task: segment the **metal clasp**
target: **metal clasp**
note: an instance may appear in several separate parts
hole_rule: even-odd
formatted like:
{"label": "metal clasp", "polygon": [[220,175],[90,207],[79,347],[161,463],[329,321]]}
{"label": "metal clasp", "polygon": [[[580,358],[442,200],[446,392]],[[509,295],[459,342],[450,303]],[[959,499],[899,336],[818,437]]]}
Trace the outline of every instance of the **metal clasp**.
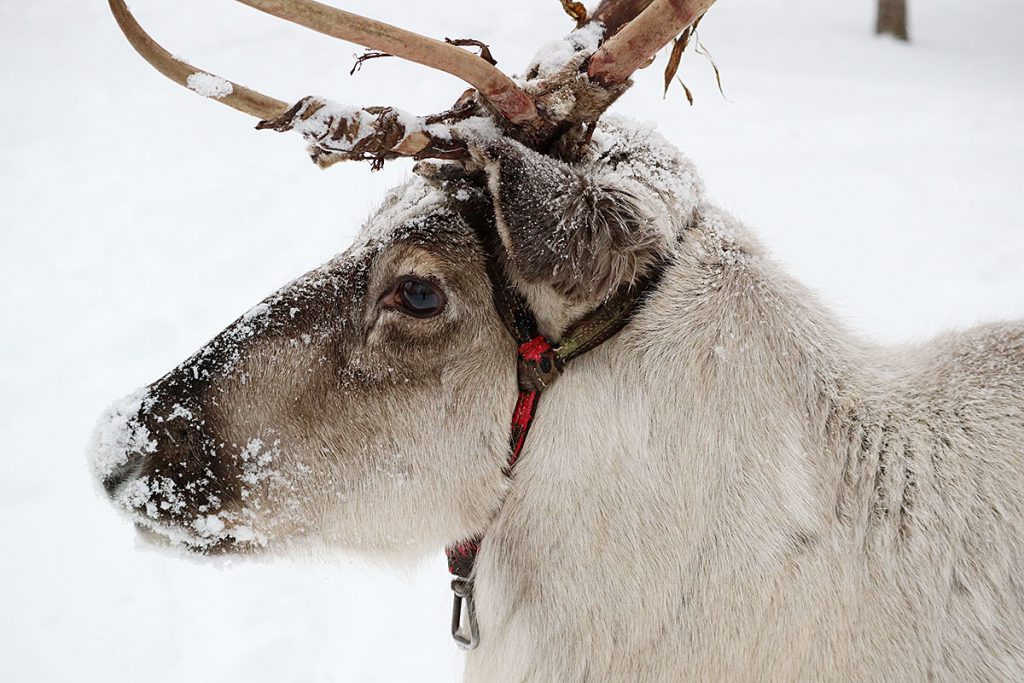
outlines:
{"label": "metal clasp", "polygon": [[[454,594],[451,630],[452,637],[461,649],[468,651],[475,649],[479,643],[479,635],[473,593],[473,585],[470,580],[463,578],[454,578],[451,583],[451,588]],[[466,630],[463,630],[462,618],[464,601],[467,618]]]}

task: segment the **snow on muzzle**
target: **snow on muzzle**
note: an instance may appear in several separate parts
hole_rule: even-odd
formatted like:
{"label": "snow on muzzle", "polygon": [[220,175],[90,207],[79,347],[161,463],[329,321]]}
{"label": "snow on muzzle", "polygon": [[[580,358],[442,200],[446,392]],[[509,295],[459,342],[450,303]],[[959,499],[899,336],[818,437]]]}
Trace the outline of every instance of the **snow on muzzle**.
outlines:
{"label": "snow on muzzle", "polygon": [[368,271],[374,248],[356,249],[295,280],[250,310],[192,356],[155,383],[115,403],[101,419],[93,438],[91,459],[94,472],[117,508],[126,512],[136,524],[170,542],[205,552],[244,552],[296,540],[316,530],[312,519],[321,509],[314,496],[325,475],[310,468],[324,462],[323,444],[309,436],[327,394],[339,394],[339,378],[344,378],[346,395],[355,395],[360,385],[347,370],[349,356],[362,342]]}
{"label": "snow on muzzle", "polygon": [[113,403],[96,426],[91,449],[92,470],[117,508],[127,513],[148,539],[157,539],[203,552],[252,550],[266,544],[258,530],[258,491],[271,474],[281,447],[266,433],[253,434],[241,444],[225,443],[220,437],[215,416],[207,409],[225,377],[237,377],[254,343],[267,329],[272,304],[265,302],[258,305],[191,358],[157,382]]}
{"label": "snow on muzzle", "polygon": [[92,449],[92,468],[116,507],[127,513],[137,525],[174,544],[183,544],[192,549],[210,551],[228,543],[255,543],[259,540],[237,502],[241,495],[240,476],[226,468],[214,438],[206,427],[200,403],[185,392],[175,395],[169,393],[166,385],[175,380],[167,377],[159,383],[134,393],[112,405],[97,426]]}

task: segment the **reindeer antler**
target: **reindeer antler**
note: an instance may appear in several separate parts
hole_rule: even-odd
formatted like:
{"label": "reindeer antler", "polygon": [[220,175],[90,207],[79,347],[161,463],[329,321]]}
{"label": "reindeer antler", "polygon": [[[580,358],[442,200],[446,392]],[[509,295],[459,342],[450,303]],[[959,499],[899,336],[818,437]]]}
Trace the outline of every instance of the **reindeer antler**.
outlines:
{"label": "reindeer antler", "polygon": [[[620,31],[610,37],[591,59],[588,68],[588,76],[596,82],[607,85],[626,82],[637,69],[649,63],[656,53],[689,26],[701,18],[715,0],[649,0],[633,4],[645,6],[636,18],[626,23]],[[614,5],[614,0],[602,4]],[[600,8],[596,14],[600,15]]]}
{"label": "reindeer antler", "polygon": [[[588,55],[584,74],[568,68],[554,75],[548,69],[541,82],[517,83],[481,57],[452,45],[310,0],[236,0],[242,4],[330,36],[444,71],[457,77],[476,88],[449,112],[429,117],[417,117],[390,107],[351,108],[337,105],[320,98],[307,97],[290,107],[281,101],[196,68],[172,56],[142,29],[123,0],[109,0],[109,5],[123,33],[139,54],[168,78],[199,93],[261,119],[260,128],[300,131],[310,143],[314,158],[322,167],[343,159],[372,159],[377,163],[400,156],[419,158],[463,158],[467,146],[451,129],[458,122],[477,115],[493,116],[506,133],[539,148],[548,148],[560,136],[581,138],[579,123],[588,129],[628,86],[631,73],[647,64],[664,45],[702,16],[715,0],[603,0],[584,28],[599,24],[606,42]],[[571,106],[578,99],[588,106]]]}
{"label": "reindeer antler", "polygon": [[370,19],[310,0],[236,0],[241,3],[277,17],[327,35],[443,71],[459,78],[475,88],[494,108],[500,114],[514,124],[527,124],[537,119],[537,113],[532,100],[514,81],[494,66],[477,55],[450,44],[436,40],[381,22]]}
{"label": "reindeer antler", "polygon": [[219,77],[176,58],[149,36],[132,15],[124,0],[109,0],[109,6],[121,30],[135,50],[158,71],[174,82],[211,97],[239,111],[264,119],[277,117],[289,108],[284,102]]}

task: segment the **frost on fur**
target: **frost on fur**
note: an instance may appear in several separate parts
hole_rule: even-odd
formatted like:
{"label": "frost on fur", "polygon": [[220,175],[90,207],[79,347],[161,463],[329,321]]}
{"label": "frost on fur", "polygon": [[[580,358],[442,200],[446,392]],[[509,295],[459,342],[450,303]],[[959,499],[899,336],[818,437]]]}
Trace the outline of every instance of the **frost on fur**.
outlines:
{"label": "frost on fur", "polygon": [[622,285],[629,285],[646,275],[667,250],[677,229],[692,221],[703,192],[690,163],[653,132],[623,121],[602,124],[587,159],[577,165],[560,162],[507,139],[489,143],[482,150],[499,221],[499,229],[518,274],[527,282],[547,284],[574,302],[596,304]]}
{"label": "frost on fur", "polygon": [[[745,225],[708,202],[690,163],[647,128],[613,120],[596,128],[587,156],[574,163],[558,162],[485,130],[470,132],[479,166],[456,177],[412,180],[389,194],[349,251],[290,283],[254,307],[191,358],[111,411],[98,431],[96,469],[116,505],[149,535],[201,553],[289,552],[308,544],[410,561],[455,540],[486,532],[473,579],[483,645],[467,659],[466,681],[580,680],[672,682],[682,680],[1020,680],[1024,675],[1023,508],[1024,328],[1018,323],[955,333],[914,347],[882,348],[853,336],[767,256]],[[664,273],[621,333],[565,371],[546,395],[511,481],[506,475],[509,417],[516,395],[515,346],[496,311],[479,226],[498,231],[510,258],[499,261],[554,340],[571,319],[660,262]],[[444,291],[448,303],[430,318],[408,315],[394,304],[397,287],[409,277]]]}

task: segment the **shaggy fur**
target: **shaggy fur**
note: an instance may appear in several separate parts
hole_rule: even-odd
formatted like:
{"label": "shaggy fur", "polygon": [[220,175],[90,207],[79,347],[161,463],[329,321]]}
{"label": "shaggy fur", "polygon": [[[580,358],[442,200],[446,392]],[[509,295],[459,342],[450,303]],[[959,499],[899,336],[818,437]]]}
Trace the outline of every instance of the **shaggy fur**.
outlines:
{"label": "shaggy fur", "polygon": [[1024,325],[997,325],[949,335],[917,348],[882,349],[855,339],[815,304],[813,296],[776,269],[734,219],[704,205],[700,220],[682,232],[665,285],[624,333],[574,366],[550,391],[519,464],[511,493],[483,544],[477,578],[483,645],[469,657],[467,681],[888,680],[1022,680],[1024,664]]}
{"label": "shaggy fur", "polygon": [[[500,474],[514,395],[513,348],[488,300],[480,251],[471,232],[437,195],[414,182],[378,214],[350,255],[284,289],[269,301],[270,331],[258,330],[228,355],[234,359],[186,388],[193,411],[209,416],[192,426],[204,436],[182,442],[161,435],[164,421],[179,418],[172,380],[187,386],[207,357],[199,354],[148,391],[148,398],[117,411],[100,441],[106,453],[97,468],[115,499],[141,522],[162,531],[186,528],[190,547],[291,549],[299,537],[345,548],[411,556],[455,539],[486,532],[475,570],[481,647],[468,655],[466,680],[473,683],[570,681],[1024,680],[1024,323],[992,325],[949,334],[917,347],[880,348],[851,335],[817,304],[815,296],[781,272],[739,222],[707,203],[690,164],[656,136],[621,124],[606,124],[596,138],[592,159],[573,169],[512,146],[483,152],[508,265],[552,338],[619,282],[628,281],[657,259],[669,264],[661,286],[619,336],[572,364],[547,393],[511,481]],[[278,440],[272,477],[232,499],[221,517],[215,504],[204,509],[222,522],[180,520],[160,506],[138,504],[123,491],[151,491],[169,462],[181,460],[180,443],[203,443],[219,474],[245,467],[238,449],[257,435]],[[376,303],[396,278],[410,273],[442,282],[450,302],[442,317],[410,321]],[[257,531],[255,537],[229,533],[240,518]],[[161,475],[180,489],[194,482]]]}
{"label": "shaggy fur", "polygon": [[522,282],[530,284],[546,283],[571,303],[582,303],[594,307],[623,284],[634,282],[644,276],[657,258],[664,253],[671,236],[663,221],[657,221],[643,195],[653,194],[639,182],[626,180],[618,166],[627,166],[629,160],[600,158],[582,168],[571,167],[506,139],[489,147],[485,162],[501,235],[510,255],[514,272]]}

